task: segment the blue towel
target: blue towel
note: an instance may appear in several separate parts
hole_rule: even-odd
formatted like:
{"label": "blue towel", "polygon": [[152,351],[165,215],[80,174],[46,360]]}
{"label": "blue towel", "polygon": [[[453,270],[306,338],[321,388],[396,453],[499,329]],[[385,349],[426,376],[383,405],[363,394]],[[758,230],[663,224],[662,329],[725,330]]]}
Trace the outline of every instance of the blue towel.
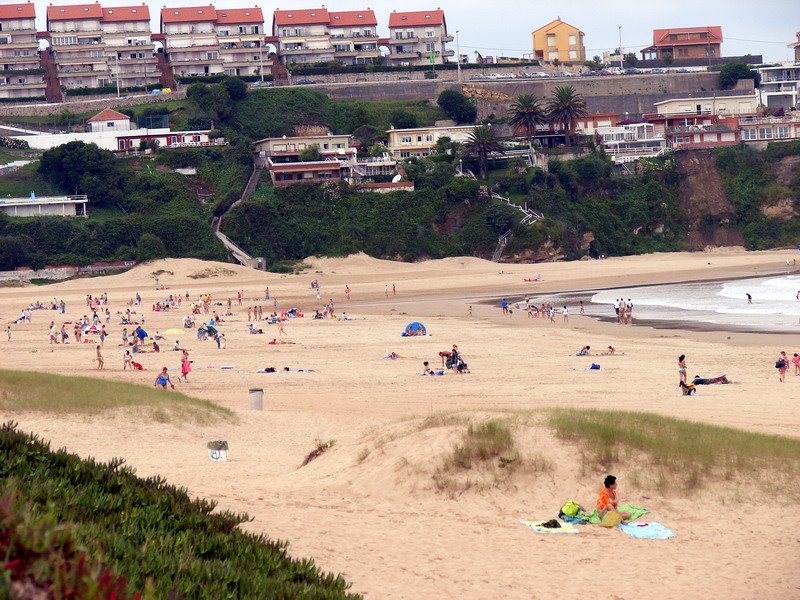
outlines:
{"label": "blue towel", "polygon": [[665,539],[675,537],[675,533],[658,523],[654,522],[649,523],[629,524],[623,524],[618,527],[629,535],[635,538],[650,539]]}

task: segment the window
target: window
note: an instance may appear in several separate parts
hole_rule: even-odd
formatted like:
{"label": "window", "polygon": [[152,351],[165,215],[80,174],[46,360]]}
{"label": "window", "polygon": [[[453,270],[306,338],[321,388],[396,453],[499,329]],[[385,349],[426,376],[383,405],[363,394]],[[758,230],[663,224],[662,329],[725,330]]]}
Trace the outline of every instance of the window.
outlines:
{"label": "window", "polygon": [[422,143],[422,139],[423,139],[421,135],[420,135],[418,136],[417,137],[417,143]]}
{"label": "window", "polygon": [[773,132],[772,127],[758,127],[758,135],[759,139],[773,139]]}
{"label": "window", "polygon": [[107,127],[109,128],[113,128],[115,126],[114,122],[107,122]]}
{"label": "window", "polygon": [[412,142],[412,137],[410,136],[401,136],[400,141],[401,144],[411,144]]}
{"label": "window", "polygon": [[552,61],[558,59],[558,51],[550,51],[548,54],[548,59]]}
{"label": "window", "polygon": [[568,38],[568,44],[571,46],[576,45],[577,43],[576,35],[572,34],[570,34]]}
{"label": "window", "polygon": [[548,47],[552,47],[551,48],[556,46],[556,36],[551,34],[547,36],[547,41]]}
{"label": "window", "polygon": [[403,39],[403,32],[397,31],[399,32],[395,32],[395,39]]}
{"label": "window", "polygon": [[677,50],[677,56],[682,57],[687,57],[688,55],[688,48],[680,47]]}
{"label": "window", "polygon": [[778,126],[776,129],[776,138],[788,138],[789,136],[789,127],[787,126]]}
{"label": "window", "polygon": [[435,50],[435,43],[426,43],[426,51],[429,52],[434,52]]}
{"label": "window", "polygon": [[433,140],[433,135],[431,134],[429,134],[425,136],[426,142],[432,142]]}
{"label": "window", "polygon": [[753,128],[741,129],[741,140],[753,140],[757,139],[756,134],[756,130]]}
{"label": "window", "polygon": [[426,31],[426,37],[434,37],[434,31],[430,30]]}
{"label": "window", "polygon": [[570,50],[569,53],[569,58],[572,60],[574,60],[578,58],[577,55],[577,51],[575,50]]}

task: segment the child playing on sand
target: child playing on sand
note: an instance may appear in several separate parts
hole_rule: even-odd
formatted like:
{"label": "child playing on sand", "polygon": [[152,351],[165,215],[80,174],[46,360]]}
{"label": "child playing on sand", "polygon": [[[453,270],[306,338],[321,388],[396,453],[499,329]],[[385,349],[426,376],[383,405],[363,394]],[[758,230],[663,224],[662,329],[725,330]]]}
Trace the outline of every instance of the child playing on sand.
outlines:
{"label": "child playing on sand", "polygon": [[165,390],[168,384],[174,390],[174,386],[171,381],[169,376],[167,367],[163,367],[161,373],[157,377],[154,384],[154,387],[159,387]]}

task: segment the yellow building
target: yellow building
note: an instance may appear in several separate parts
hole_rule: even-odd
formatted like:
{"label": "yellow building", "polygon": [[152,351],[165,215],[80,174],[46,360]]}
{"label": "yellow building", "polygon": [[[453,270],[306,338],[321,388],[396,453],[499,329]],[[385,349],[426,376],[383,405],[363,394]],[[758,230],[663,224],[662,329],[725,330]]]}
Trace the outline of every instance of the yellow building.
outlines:
{"label": "yellow building", "polygon": [[577,28],[563,21],[559,18],[532,32],[533,50],[533,59],[551,62],[557,59],[560,63],[578,63],[586,60],[586,53],[584,43],[584,33]]}

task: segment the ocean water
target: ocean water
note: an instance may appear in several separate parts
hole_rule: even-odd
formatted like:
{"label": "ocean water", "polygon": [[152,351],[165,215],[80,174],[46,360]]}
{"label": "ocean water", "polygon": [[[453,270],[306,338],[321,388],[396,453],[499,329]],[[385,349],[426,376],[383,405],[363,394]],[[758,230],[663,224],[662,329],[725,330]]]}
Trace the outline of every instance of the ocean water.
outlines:
{"label": "ocean water", "polygon": [[[633,318],[661,321],[691,321],[719,326],[721,330],[730,328],[774,332],[800,332],[800,301],[796,298],[800,288],[800,276],[788,275],[718,282],[709,282],[622,288],[599,291],[593,294],[587,308],[588,313],[597,316],[614,317],[613,301],[617,298],[630,298],[634,305]],[[747,293],[752,296],[752,304],[748,304]]]}

